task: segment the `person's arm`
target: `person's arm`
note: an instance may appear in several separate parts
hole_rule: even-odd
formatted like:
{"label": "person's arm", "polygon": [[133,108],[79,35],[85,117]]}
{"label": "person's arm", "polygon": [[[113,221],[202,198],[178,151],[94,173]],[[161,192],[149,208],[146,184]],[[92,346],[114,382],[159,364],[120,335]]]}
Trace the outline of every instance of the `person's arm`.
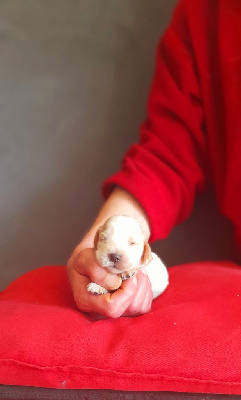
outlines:
{"label": "person's arm", "polygon": [[[80,309],[84,311],[95,311],[101,314],[118,316],[124,313],[134,314],[139,307],[140,313],[145,312],[150,308],[151,297],[147,279],[142,285],[140,280],[135,287],[133,278],[124,282],[119,290],[112,295],[90,296],[84,289],[87,283],[91,280],[109,289],[116,289],[121,284],[120,279],[109,274],[98,266],[94,257],[94,251],[87,248],[93,246],[94,232],[99,223],[111,215],[121,213],[131,215],[138,219],[146,236],[150,237],[151,241],[164,238],[169,234],[173,227],[187,218],[192,210],[196,193],[204,187],[206,176],[205,172],[207,164],[207,152],[201,92],[191,35],[187,21],[186,8],[187,1],[181,1],[176,9],[172,22],[159,44],[158,48],[156,69],[148,104],[148,119],[142,126],[140,142],[132,146],[124,158],[121,170],[105,182],[103,186],[103,193],[107,200],[95,223],[74,253],[69,262],[69,274],[76,302]],[[123,188],[126,192],[117,189],[112,193],[112,189],[117,186]],[[140,307],[141,299],[145,305],[145,310]],[[138,273],[136,279],[142,279],[142,274]]]}
{"label": "person's arm", "polygon": [[[141,128],[140,142],[132,145],[124,157],[121,169],[104,183],[103,190],[106,199],[114,184],[122,187],[136,198],[146,212],[150,225],[151,234],[150,242],[166,238],[174,227],[188,218],[192,211],[196,194],[204,189],[206,180],[209,163],[205,127],[205,120],[202,95],[202,87],[203,77],[199,75],[200,70],[197,62],[203,49],[202,36],[197,39],[196,31],[194,38],[190,21],[192,17],[191,10],[193,6],[192,0],[179,2],[174,12],[172,21],[158,45],[155,72],[148,103],[148,116]],[[205,17],[200,12],[200,20],[198,24],[206,23]],[[196,6],[201,8],[201,1],[197,1]]]}

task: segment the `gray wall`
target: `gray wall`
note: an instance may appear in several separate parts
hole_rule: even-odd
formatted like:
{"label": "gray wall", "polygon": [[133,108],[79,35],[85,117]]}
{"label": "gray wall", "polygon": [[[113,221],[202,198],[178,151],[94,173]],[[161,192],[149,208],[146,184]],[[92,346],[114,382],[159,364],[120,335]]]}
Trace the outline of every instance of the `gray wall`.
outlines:
{"label": "gray wall", "polygon": [[[55,264],[65,264],[68,257],[91,223],[102,201],[99,188],[103,179],[119,168],[122,154],[138,136],[138,128],[145,115],[146,98],[152,75],[156,43],[169,21],[175,0],[6,0],[0,2],[0,121],[1,143],[0,175],[1,199],[1,246],[0,289],[4,288],[10,281],[25,272],[42,265]],[[169,265],[194,259],[230,257],[230,225],[220,218],[208,194],[199,200],[193,216],[186,224],[176,228],[169,239],[153,246]]]}

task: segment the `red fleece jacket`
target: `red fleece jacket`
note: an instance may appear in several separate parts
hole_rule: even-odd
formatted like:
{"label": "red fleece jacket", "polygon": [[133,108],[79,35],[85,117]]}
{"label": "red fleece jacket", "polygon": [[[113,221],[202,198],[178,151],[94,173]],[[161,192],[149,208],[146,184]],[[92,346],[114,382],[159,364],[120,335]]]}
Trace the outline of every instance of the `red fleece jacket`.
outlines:
{"label": "red fleece jacket", "polygon": [[140,143],[132,146],[124,158],[121,171],[106,181],[103,186],[104,196],[108,195],[113,185],[119,185],[134,195],[146,211],[150,221],[152,234],[151,240],[165,238],[174,226],[187,218],[191,213],[196,193],[204,188],[207,181],[211,177],[215,185],[218,203],[223,214],[233,221],[237,236],[241,242],[241,90],[241,0],[183,0],[178,4],[169,27],[162,38],[158,47],[156,69],[148,104],[148,117],[141,129]]}

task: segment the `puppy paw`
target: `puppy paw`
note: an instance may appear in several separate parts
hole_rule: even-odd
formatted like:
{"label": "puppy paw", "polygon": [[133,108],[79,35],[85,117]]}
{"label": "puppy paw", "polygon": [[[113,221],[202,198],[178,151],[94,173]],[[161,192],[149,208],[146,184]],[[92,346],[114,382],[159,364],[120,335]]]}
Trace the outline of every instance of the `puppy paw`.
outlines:
{"label": "puppy paw", "polygon": [[103,287],[95,283],[92,282],[87,285],[87,291],[95,295],[99,295],[103,294],[108,293],[108,290],[107,290]]}
{"label": "puppy paw", "polygon": [[131,278],[132,277],[136,274],[136,269],[134,269],[127,271],[123,272],[120,276],[121,276],[122,280],[126,280]]}

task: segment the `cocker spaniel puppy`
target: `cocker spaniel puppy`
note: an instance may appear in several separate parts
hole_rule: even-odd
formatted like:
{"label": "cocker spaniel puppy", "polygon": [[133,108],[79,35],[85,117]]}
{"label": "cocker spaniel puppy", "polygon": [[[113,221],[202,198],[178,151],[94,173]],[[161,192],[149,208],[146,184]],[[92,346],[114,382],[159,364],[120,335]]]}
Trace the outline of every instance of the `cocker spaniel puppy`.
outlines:
{"label": "cocker spaniel puppy", "polygon": [[[166,267],[157,255],[151,252],[149,244],[144,239],[139,223],[132,217],[120,215],[116,215],[108,219],[98,230],[95,237],[94,244],[98,263],[112,273],[121,275],[122,280],[130,278],[140,269],[145,271],[150,280],[153,294],[153,298],[158,297],[166,288],[168,284],[168,273]],[[103,294],[108,292],[104,287],[92,282],[87,286],[87,290],[93,294]]]}

